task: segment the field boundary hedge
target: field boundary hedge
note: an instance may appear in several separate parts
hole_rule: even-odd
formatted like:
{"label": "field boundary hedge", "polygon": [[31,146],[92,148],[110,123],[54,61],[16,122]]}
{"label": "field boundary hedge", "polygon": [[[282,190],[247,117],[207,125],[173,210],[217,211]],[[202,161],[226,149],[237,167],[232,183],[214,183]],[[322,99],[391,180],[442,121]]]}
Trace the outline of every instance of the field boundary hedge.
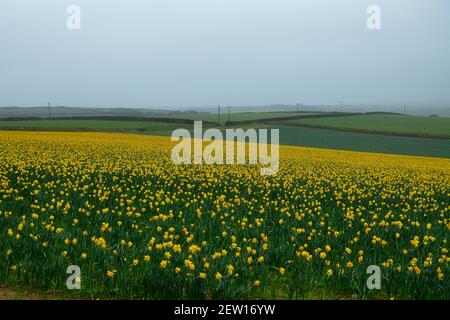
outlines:
{"label": "field boundary hedge", "polygon": [[[450,140],[450,135],[439,135],[423,133],[405,132],[391,131],[377,130],[357,128],[350,128],[321,125],[299,124],[286,123],[282,123],[283,126],[299,127],[316,129],[329,130],[348,132],[357,133],[368,134],[381,135],[394,136],[414,138],[437,139],[444,140]],[[270,122],[266,122],[265,125],[273,125],[275,124],[279,125],[281,123]]]}

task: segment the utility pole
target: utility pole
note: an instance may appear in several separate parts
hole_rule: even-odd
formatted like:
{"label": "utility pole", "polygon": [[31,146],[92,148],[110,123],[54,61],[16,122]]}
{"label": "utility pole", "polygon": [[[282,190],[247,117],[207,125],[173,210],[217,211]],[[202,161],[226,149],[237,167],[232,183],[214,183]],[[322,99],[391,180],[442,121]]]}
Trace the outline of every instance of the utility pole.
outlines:
{"label": "utility pole", "polygon": [[218,105],[218,124],[220,127],[220,105]]}
{"label": "utility pole", "polygon": [[299,103],[296,104],[297,110],[297,114],[299,114]]}
{"label": "utility pole", "polygon": [[340,111],[342,114],[343,110],[343,102],[340,102]]}
{"label": "utility pole", "polygon": [[48,118],[50,121],[51,115],[51,104],[49,101],[48,106]]}
{"label": "utility pole", "polygon": [[228,106],[228,122],[232,121],[231,120],[230,106]]}

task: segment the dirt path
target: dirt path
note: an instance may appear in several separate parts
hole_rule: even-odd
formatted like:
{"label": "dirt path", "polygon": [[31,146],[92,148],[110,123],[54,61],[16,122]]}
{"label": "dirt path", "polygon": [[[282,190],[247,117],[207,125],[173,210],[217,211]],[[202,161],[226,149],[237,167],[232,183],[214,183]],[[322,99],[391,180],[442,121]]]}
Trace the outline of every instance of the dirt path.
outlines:
{"label": "dirt path", "polygon": [[42,292],[19,287],[0,284],[0,300],[46,300],[77,299],[72,297],[71,297],[49,291],[47,292]]}
{"label": "dirt path", "polygon": [[20,300],[24,299],[29,300],[37,300],[41,299],[39,295],[35,293],[29,292],[22,290],[18,290],[14,288],[7,287],[5,286],[0,284],[0,300]]}

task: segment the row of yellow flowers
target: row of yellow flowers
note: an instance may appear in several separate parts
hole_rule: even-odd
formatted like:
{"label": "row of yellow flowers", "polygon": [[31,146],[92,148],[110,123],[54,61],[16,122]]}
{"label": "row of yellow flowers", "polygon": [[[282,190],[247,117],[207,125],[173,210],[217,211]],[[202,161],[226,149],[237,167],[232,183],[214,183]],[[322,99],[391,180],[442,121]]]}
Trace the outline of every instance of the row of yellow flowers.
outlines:
{"label": "row of yellow flowers", "polygon": [[[14,279],[42,287],[64,290],[67,265],[81,266],[82,291],[98,295],[114,295],[144,298],[162,298],[313,297],[324,292],[367,296],[426,298],[450,298],[448,240],[450,225],[450,160],[370,154],[291,147],[280,147],[280,172],[274,176],[261,176],[257,165],[173,165],[170,160],[171,142],[169,138],[119,134],[82,133],[0,132],[0,282]],[[364,286],[369,265],[379,265],[383,275],[382,291],[370,291]]]}

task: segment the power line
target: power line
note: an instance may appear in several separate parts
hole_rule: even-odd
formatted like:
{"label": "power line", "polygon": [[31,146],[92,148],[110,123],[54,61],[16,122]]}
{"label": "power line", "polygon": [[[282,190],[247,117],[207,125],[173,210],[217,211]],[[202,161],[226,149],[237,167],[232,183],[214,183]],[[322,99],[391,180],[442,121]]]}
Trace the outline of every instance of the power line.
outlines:
{"label": "power line", "polygon": [[218,105],[218,123],[219,127],[221,122],[220,121],[220,105]]}

